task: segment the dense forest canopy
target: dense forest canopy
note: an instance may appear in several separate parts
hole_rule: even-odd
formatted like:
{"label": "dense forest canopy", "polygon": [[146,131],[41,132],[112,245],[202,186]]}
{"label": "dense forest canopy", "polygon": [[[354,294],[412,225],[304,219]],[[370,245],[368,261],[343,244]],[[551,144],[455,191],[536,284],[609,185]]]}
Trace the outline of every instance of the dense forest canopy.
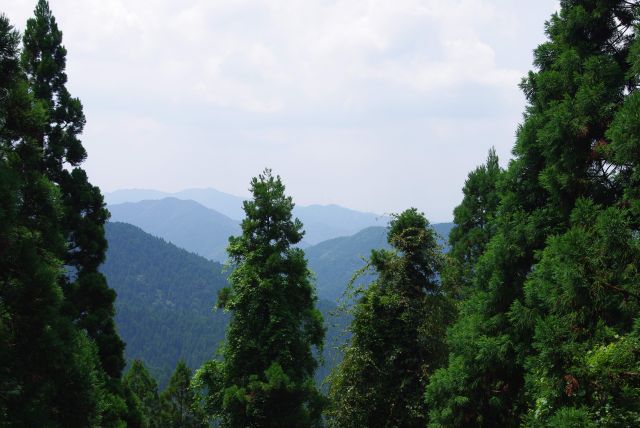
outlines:
{"label": "dense forest canopy", "polygon": [[[519,84],[528,101],[508,165],[503,169],[493,148],[484,163],[468,174],[445,249],[425,215],[412,208],[390,217],[385,244],[371,251],[362,269],[355,266],[351,247],[382,232],[369,230],[320,244],[307,253],[300,247],[306,233],[281,178],[267,169],[252,180],[240,227],[228,240],[228,276],[220,273],[220,265],[179,249],[126,224],[105,225],[109,216],[100,190],[90,182],[82,165],[88,155],[80,139],[86,121],[81,102],[67,91],[66,55],[60,30],[46,0],[39,1],[21,36],[4,15],[0,15],[0,425],[8,427],[247,427],[375,426],[394,427],[627,427],[640,426],[640,39],[640,2],[616,0],[563,0],[546,24],[546,40],[534,50],[534,68]],[[324,255],[331,255],[335,272],[322,286],[335,298],[350,289],[341,302],[342,322],[347,324],[337,364],[320,387],[316,378],[323,370],[322,353],[337,334],[322,319],[334,307],[318,300],[309,261]],[[114,323],[116,295],[106,278],[119,288],[119,330],[132,338],[128,346],[146,360],[135,359],[125,372],[124,346]],[[177,351],[177,330],[192,348]],[[107,235],[115,249],[106,265]],[[208,318],[197,315],[210,310],[215,296],[217,309]],[[152,373],[165,373],[161,389]],[[169,368],[163,352],[178,362]]]}

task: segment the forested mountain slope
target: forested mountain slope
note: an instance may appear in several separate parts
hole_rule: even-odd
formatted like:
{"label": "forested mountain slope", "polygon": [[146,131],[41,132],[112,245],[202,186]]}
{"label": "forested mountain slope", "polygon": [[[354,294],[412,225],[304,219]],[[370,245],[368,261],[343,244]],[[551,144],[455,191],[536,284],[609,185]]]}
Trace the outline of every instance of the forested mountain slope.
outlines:
{"label": "forested mountain slope", "polygon": [[141,358],[163,385],[180,359],[184,359],[190,367],[196,367],[212,354],[219,341],[223,339],[228,317],[221,311],[213,311],[217,292],[227,284],[220,264],[205,259],[148,234],[137,227],[123,223],[108,223],[106,228],[109,245],[106,261],[102,268],[110,286],[117,292],[116,307],[116,322],[119,332],[126,344],[125,354],[128,361]]}
{"label": "forested mountain slope", "polygon": [[[222,270],[222,265],[191,253],[159,238],[153,236],[130,224],[116,222],[107,224],[106,230],[109,247],[106,261],[102,268],[110,286],[118,293],[116,301],[116,322],[119,333],[126,343],[125,355],[128,362],[134,359],[142,359],[163,387],[180,359],[184,359],[189,367],[198,367],[206,360],[211,358],[224,336],[229,317],[224,311],[214,309],[218,291],[226,285],[226,277]],[[333,349],[340,341],[340,333],[346,323],[329,315],[336,307],[335,303],[321,299],[317,304],[325,318],[325,324],[328,328],[325,352],[325,367],[318,370],[317,379],[324,377],[335,362]]]}

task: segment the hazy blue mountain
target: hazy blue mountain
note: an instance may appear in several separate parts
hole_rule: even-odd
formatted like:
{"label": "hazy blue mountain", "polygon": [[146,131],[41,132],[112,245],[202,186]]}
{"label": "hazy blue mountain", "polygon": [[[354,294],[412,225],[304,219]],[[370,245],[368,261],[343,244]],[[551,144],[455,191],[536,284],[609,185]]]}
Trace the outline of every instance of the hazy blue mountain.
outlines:
{"label": "hazy blue mountain", "polygon": [[108,192],[104,193],[104,199],[107,204],[110,205],[120,204],[130,202],[137,202],[145,200],[154,200],[161,199],[172,196],[170,193],[149,189],[121,189],[113,192]]}
{"label": "hazy blue mountain", "polygon": [[312,205],[310,206],[295,206],[293,213],[297,217],[303,222],[305,231],[305,241],[313,245],[329,239],[338,237],[351,235],[365,228],[373,226],[385,226],[389,218],[375,214],[356,211],[336,205]]}
{"label": "hazy blue mountain", "polygon": [[437,223],[432,225],[436,233],[439,235],[440,239],[439,243],[445,248],[445,252],[448,248],[448,239],[450,231],[454,227],[454,223],[450,222],[448,223]]}
{"label": "hazy blue mountain", "polygon": [[[296,206],[293,214],[302,221],[306,232],[304,242],[302,246],[313,245],[331,238],[351,235],[367,227],[376,226],[385,226],[389,218],[375,214],[357,211],[335,205],[313,205],[309,206]],[[205,189],[189,189],[174,193],[169,193],[150,190],[119,190],[105,195],[105,200],[109,205],[127,202],[136,203],[151,199],[161,199],[169,197],[185,200],[192,200],[205,207],[218,212],[232,219],[240,221],[245,216],[242,207],[243,198],[225,193],[211,188]]]}
{"label": "hazy blue mountain", "polygon": [[194,188],[172,193],[145,189],[126,189],[118,190],[109,193],[105,193],[105,202],[109,205],[120,204],[128,202],[133,203],[148,200],[156,200],[170,197],[185,200],[192,200],[208,208],[216,211],[230,218],[238,221],[244,217],[244,212],[242,206],[244,198],[209,188],[200,189]]}
{"label": "hazy blue mountain", "polygon": [[[334,302],[341,298],[354,273],[366,265],[364,259],[368,258],[372,249],[386,249],[391,248],[387,242],[387,227],[369,227],[351,236],[341,237],[325,241],[305,249],[310,268],[316,275],[316,285],[319,298],[327,299]],[[445,246],[452,223],[440,223],[432,225],[441,238],[440,244]],[[360,277],[354,284],[366,284],[375,278],[370,272]]]}
{"label": "hazy blue mountain", "polygon": [[212,188],[204,189],[189,189],[178,192],[174,194],[175,198],[193,200],[208,208],[215,210],[235,220],[240,220],[244,218],[245,214],[243,208],[243,204],[244,198],[222,192]]}
{"label": "hazy blue mountain", "polygon": [[166,198],[158,200],[146,200],[133,203],[126,203],[108,206],[113,221],[130,223],[153,235],[160,237],[180,247],[210,259],[220,261],[226,260],[226,248],[229,236],[239,234],[240,230],[238,222],[218,212],[205,207],[193,201],[174,198]]}
{"label": "hazy blue mountain", "polygon": [[[106,224],[106,234],[109,244],[106,261],[101,268],[109,284],[118,294],[116,301],[116,322],[119,333],[126,343],[125,355],[128,361],[136,358],[143,359],[163,388],[179,359],[184,359],[191,368],[197,368],[206,360],[212,358],[219,344],[223,340],[228,320],[228,313],[213,310],[218,291],[227,284],[220,264],[191,253],[161,239],[153,236],[130,224],[116,222]],[[325,376],[341,356],[334,350],[346,337],[340,333],[349,325],[346,316],[335,317],[330,314],[336,309],[335,303],[320,299],[317,305],[324,315],[327,328],[327,338],[323,355],[325,363],[317,372],[318,382]]]}

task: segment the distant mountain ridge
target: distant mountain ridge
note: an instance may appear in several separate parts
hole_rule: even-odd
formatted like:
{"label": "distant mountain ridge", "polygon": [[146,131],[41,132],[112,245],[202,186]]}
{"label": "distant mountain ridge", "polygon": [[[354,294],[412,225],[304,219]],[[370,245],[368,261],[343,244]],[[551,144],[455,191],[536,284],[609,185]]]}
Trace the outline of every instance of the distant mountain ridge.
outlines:
{"label": "distant mountain ridge", "polygon": [[296,206],[293,211],[294,216],[300,219],[304,225],[305,235],[304,240],[310,244],[314,245],[327,240],[339,237],[352,235],[368,227],[379,226],[385,226],[388,222],[389,218],[371,213],[362,212],[353,210],[336,205],[312,205],[308,206]]}
{"label": "distant mountain ridge", "polygon": [[[387,218],[334,206],[313,205],[308,207],[296,208],[296,215],[302,218],[306,234],[301,248],[305,249],[309,262],[309,267],[316,273],[318,296],[336,302],[342,295],[353,274],[365,265],[363,259],[368,257],[372,249],[388,248],[386,237],[386,226]],[[184,249],[214,261],[223,262],[227,259],[226,249],[229,236],[240,234],[240,227],[237,221],[195,201],[169,197],[163,199],[124,203],[109,206],[112,221],[130,223],[155,236],[160,237]],[[441,223],[432,225],[437,233],[443,237],[442,244],[446,243],[452,223]],[[364,275],[358,283],[370,281],[373,277]],[[149,196],[153,191],[135,191],[142,196]],[[368,226],[384,220],[385,224],[378,226]],[[336,226],[345,224],[349,227]]]}
{"label": "distant mountain ridge", "polygon": [[[305,249],[309,267],[316,274],[316,287],[318,295],[326,299],[337,302],[342,296],[355,272],[365,266],[368,257],[373,249],[385,249],[390,247],[386,240],[387,230],[383,227],[369,227],[351,236],[334,238]],[[356,284],[362,284],[371,281],[374,277],[369,273],[359,278]]]}
{"label": "distant mountain ridge", "polygon": [[[306,233],[304,240],[305,244],[313,245],[323,241],[337,237],[351,235],[367,227],[376,226],[385,226],[389,218],[372,213],[358,211],[336,205],[315,205],[306,206],[295,206],[293,214],[303,222]],[[146,189],[132,189],[120,190],[105,194],[105,200],[110,208],[125,203],[139,203],[144,201],[171,198],[182,200],[190,200],[239,222],[245,216],[242,208],[243,198],[209,188],[207,189],[189,189],[173,193],[164,192]]]}
{"label": "distant mountain ridge", "polygon": [[[166,381],[179,359],[185,359],[189,366],[194,368],[213,356],[215,350],[224,337],[229,314],[213,310],[218,291],[226,285],[227,281],[221,264],[196,255],[160,238],[150,235],[138,227],[125,223],[111,222],[106,224],[106,234],[109,244],[106,260],[101,269],[110,285],[118,294],[116,302],[116,322],[119,333],[127,344],[125,354],[128,360],[142,358],[162,384]],[[387,229],[382,227],[370,227],[348,237],[335,238],[305,249],[309,268],[315,273],[319,307],[325,316],[328,329],[324,354],[325,364],[317,372],[317,380],[321,379],[340,358],[340,352],[335,349],[348,337],[342,333],[349,323],[343,314],[336,317],[331,315],[353,274],[363,266],[372,249],[390,248],[386,241]],[[434,225],[434,229],[441,235],[449,231],[451,223]],[[361,277],[358,284],[368,283],[375,277],[370,273]],[[158,352],[160,342],[163,344],[162,352]]]}
{"label": "distant mountain ridge", "polygon": [[112,221],[132,224],[153,235],[164,239],[182,248],[212,260],[221,261],[226,260],[226,250],[229,236],[240,234],[240,227],[238,222],[214,210],[205,207],[195,201],[172,198],[165,198],[158,200],[146,200],[133,203],[125,203],[108,206]]}
{"label": "distant mountain ridge", "polygon": [[200,189],[194,188],[172,193],[149,189],[123,189],[108,193],[105,193],[105,201],[108,205],[112,205],[126,203],[134,203],[147,200],[155,200],[167,198],[174,198],[184,200],[192,200],[210,209],[212,209],[230,218],[238,221],[244,217],[244,212],[242,206],[244,198],[216,190],[212,188]]}

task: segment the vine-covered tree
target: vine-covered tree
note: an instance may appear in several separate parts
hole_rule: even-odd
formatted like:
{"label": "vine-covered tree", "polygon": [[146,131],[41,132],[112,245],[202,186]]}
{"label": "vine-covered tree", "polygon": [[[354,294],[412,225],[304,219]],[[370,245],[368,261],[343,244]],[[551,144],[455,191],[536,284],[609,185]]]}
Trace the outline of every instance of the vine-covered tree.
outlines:
{"label": "vine-covered tree", "polygon": [[[521,86],[529,102],[524,121],[518,131],[514,157],[499,184],[500,199],[498,212],[491,226],[495,233],[474,267],[470,297],[461,305],[460,317],[447,336],[451,351],[448,367],[433,375],[426,394],[432,426],[515,426],[522,423],[539,394],[540,390],[531,386],[530,377],[546,377],[538,371],[529,372],[538,353],[553,352],[536,339],[539,327],[536,312],[527,311],[526,306],[535,302],[526,282],[533,271],[537,276],[539,256],[552,236],[566,233],[573,225],[571,217],[578,200],[587,199],[599,206],[608,206],[615,203],[624,191],[618,179],[617,170],[605,156],[607,144],[606,133],[623,101],[627,82],[629,42],[634,36],[632,29],[636,2],[609,0],[566,0],[561,2],[560,12],[553,15],[547,26],[548,40],[535,50],[536,73],[531,71]],[[557,370],[544,364],[537,368],[544,371]],[[545,318],[544,312],[553,310],[548,306],[539,314]],[[559,300],[558,305],[570,304]]]}
{"label": "vine-covered tree", "polygon": [[453,303],[445,293],[437,277],[444,260],[434,232],[425,217],[414,208],[392,217],[387,239],[393,250],[373,250],[369,262],[379,277],[364,290],[352,310],[351,341],[345,350],[344,358],[329,378],[331,406],[329,413],[331,425],[338,427],[423,427],[426,423],[428,410],[424,402],[423,395],[429,376],[446,362],[445,332],[454,315]]}
{"label": "vine-covered tree", "polygon": [[295,246],[303,237],[301,221],[292,218],[293,201],[285,193],[285,188],[279,176],[275,176],[267,169],[250,183],[253,199],[243,203],[246,216],[242,223],[242,235],[230,238],[228,250],[234,269],[229,278],[231,285],[219,294],[218,306],[231,311],[232,316],[222,354],[224,360],[208,362],[197,372],[195,386],[207,390],[204,405],[210,415],[227,427],[304,427],[315,426],[320,420],[322,401],[312,378],[317,365],[312,349],[322,347],[324,332],[322,316],[315,307],[316,297],[303,251]]}
{"label": "vine-covered tree", "polygon": [[86,173],[79,165],[86,159],[86,152],[79,138],[85,124],[85,120],[81,102],[70,95],[66,87],[66,50],[62,44],[62,35],[46,0],[38,0],[33,17],[28,20],[23,38],[22,66],[26,73],[30,91],[44,110],[46,120],[35,136],[42,152],[42,160],[39,168],[56,185],[61,203],[61,228],[67,247],[57,255],[73,272],[69,275],[61,276],[62,288],[65,294],[65,310],[78,326],[86,330],[90,337],[97,345],[102,366],[106,374],[114,380],[119,378],[124,365],[123,349],[124,345],[116,333],[113,319],[115,294],[108,286],[104,277],[97,269],[104,260],[107,244],[104,234],[104,224],[109,217],[100,190],[89,183]]}

